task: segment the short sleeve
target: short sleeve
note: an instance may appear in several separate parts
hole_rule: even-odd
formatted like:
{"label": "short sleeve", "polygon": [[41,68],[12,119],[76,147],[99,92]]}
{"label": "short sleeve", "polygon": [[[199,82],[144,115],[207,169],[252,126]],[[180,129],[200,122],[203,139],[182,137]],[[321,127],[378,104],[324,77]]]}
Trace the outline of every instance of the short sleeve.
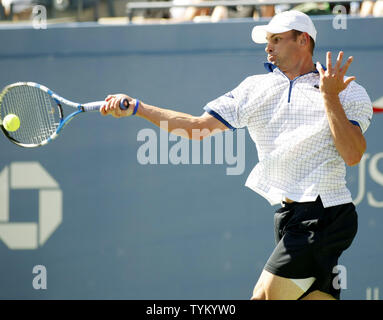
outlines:
{"label": "short sleeve", "polygon": [[249,99],[249,78],[246,78],[241,84],[231,91],[230,91],[214,100],[208,103],[204,108],[205,111],[219,120],[223,123],[229,128],[233,130],[237,128],[241,128],[246,126],[247,124],[248,117],[245,111],[245,106]]}
{"label": "short sleeve", "polygon": [[344,108],[347,118],[353,123],[357,122],[364,134],[369,126],[371,122],[373,111],[372,103],[366,91],[363,87],[356,83],[352,82],[347,89],[342,104]]}

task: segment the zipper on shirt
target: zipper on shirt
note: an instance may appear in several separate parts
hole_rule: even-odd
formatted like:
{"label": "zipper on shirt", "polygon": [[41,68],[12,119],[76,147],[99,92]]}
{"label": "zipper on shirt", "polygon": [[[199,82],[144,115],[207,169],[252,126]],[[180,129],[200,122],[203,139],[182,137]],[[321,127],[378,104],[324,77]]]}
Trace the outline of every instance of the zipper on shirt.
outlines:
{"label": "zipper on shirt", "polygon": [[278,68],[281,73],[289,80],[289,87],[288,98],[288,102],[289,104],[291,100],[291,96],[293,84],[295,81],[305,75],[312,73],[316,73],[315,71],[311,71],[305,74],[303,74],[299,76],[298,76],[292,80],[291,80]]}
{"label": "zipper on shirt", "polygon": [[293,83],[297,78],[293,79],[295,80],[290,80],[289,90],[288,95],[288,103],[290,103],[292,89]]}
{"label": "zipper on shirt", "polygon": [[[303,76],[309,74],[313,72],[311,70],[311,72],[298,76],[292,80],[289,79],[289,84],[290,82],[289,86],[288,99],[288,103],[290,103],[291,99],[291,95],[294,82]],[[286,77],[288,78],[287,75]]]}

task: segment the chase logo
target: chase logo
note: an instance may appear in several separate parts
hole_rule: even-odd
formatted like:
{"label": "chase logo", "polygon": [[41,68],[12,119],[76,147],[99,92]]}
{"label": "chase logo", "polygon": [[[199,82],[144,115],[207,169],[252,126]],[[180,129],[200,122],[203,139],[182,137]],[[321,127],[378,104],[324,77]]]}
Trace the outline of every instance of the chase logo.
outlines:
{"label": "chase logo", "polygon": [[[37,162],[12,162],[9,166],[5,166],[0,173],[0,238],[6,245],[10,249],[36,249],[44,244],[62,222],[62,192],[59,185],[41,165]],[[38,189],[38,223],[34,222],[10,222],[10,207],[9,205],[10,191],[20,189]]]}

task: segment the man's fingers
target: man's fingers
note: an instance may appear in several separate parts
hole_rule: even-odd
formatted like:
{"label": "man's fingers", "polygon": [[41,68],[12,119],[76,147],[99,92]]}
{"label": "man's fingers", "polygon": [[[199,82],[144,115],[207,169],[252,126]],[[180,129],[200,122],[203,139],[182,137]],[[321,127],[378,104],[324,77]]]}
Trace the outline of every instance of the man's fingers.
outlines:
{"label": "man's fingers", "polygon": [[330,51],[328,51],[326,57],[326,67],[328,72],[331,73],[332,71],[332,63],[331,59],[332,55]]}
{"label": "man's fingers", "polygon": [[104,109],[106,113],[108,113],[110,108],[111,99],[109,99],[104,106]]}
{"label": "man's fingers", "polygon": [[100,113],[104,116],[108,115],[107,114],[107,111],[106,113],[105,109],[103,105],[100,109]]}
{"label": "man's fingers", "polygon": [[115,108],[114,106],[116,98],[115,100],[113,96],[112,98],[108,100],[104,107],[105,110],[107,114],[109,114],[113,112]]}
{"label": "man's fingers", "polygon": [[343,51],[340,51],[338,55],[334,70],[335,73],[338,73],[340,69],[341,64],[343,59],[343,55],[344,55]]}
{"label": "man's fingers", "polygon": [[316,64],[316,68],[318,71],[320,75],[324,75],[324,71],[321,64],[318,62]]}
{"label": "man's fingers", "polygon": [[348,58],[345,64],[340,70],[340,71],[344,77],[344,75],[345,75],[349,67],[353,60],[353,57],[352,56]]}
{"label": "man's fingers", "polygon": [[109,115],[109,114],[116,118],[119,118],[128,115],[125,110],[121,110],[121,103],[122,99],[128,99],[128,104],[125,104],[126,107],[129,107],[129,104],[132,100],[131,98],[125,95],[121,94],[116,94],[114,95],[108,95],[105,99],[104,103],[105,103],[100,109],[101,114],[104,115]]}
{"label": "man's fingers", "polygon": [[355,78],[357,77],[353,76],[349,78],[344,82],[344,83],[346,87],[353,81],[357,79]]}

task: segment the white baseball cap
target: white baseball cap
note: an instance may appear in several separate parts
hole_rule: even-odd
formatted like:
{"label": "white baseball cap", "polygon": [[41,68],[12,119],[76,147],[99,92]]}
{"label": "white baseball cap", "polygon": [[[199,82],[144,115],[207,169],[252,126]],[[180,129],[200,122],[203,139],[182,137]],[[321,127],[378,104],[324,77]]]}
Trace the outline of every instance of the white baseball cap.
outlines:
{"label": "white baseball cap", "polygon": [[268,32],[273,34],[286,32],[291,30],[295,30],[303,32],[307,32],[314,41],[316,41],[316,36],[317,32],[315,27],[312,21],[309,16],[299,11],[293,10],[285,11],[274,16],[269,23],[270,24],[265,25],[255,26],[252,31],[252,40],[256,43],[267,43],[266,37]]}

